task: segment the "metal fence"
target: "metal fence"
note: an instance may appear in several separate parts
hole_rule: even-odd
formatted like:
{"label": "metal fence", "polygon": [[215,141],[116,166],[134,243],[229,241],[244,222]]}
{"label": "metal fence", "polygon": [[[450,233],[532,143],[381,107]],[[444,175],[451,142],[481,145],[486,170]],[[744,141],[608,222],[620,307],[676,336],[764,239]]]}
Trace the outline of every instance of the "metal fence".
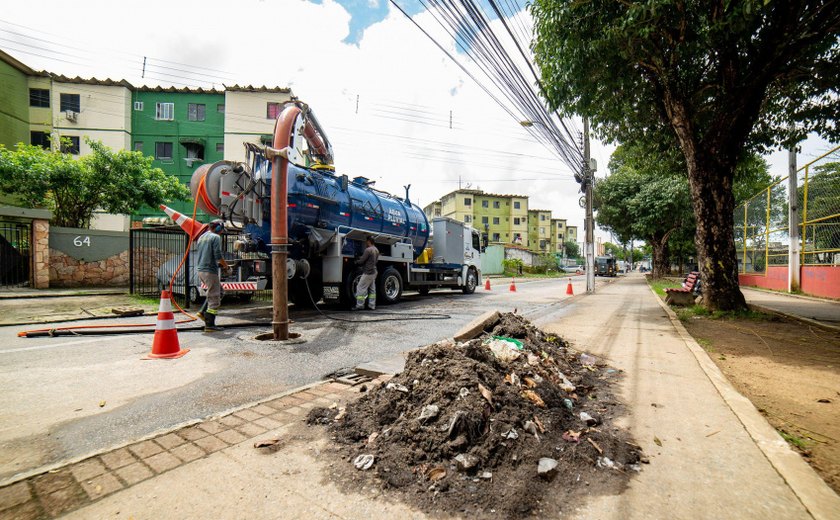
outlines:
{"label": "metal fence", "polygon": [[[797,198],[800,211],[800,265],[840,265],[840,145],[830,151],[799,168],[797,178]],[[767,273],[767,266],[787,265],[790,239],[788,221],[788,177],[786,175],[743,203],[735,211],[735,238],[741,273]]]}
{"label": "metal fence", "polygon": [[[158,298],[161,290],[168,287],[173,274],[181,263],[188,243],[188,235],[179,227],[156,227],[130,230],[130,293]],[[178,273],[173,288],[173,297],[182,307],[187,308],[202,301],[198,288],[200,283],[195,266],[196,257],[194,244],[189,254]],[[234,252],[234,243],[241,235],[225,233],[222,237],[222,247],[225,258],[230,262],[238,256]],[[241,294],[243,300],[272,301],[271,289]]]}
{"label": "metal fence", "polygon": [[31,248],[32,226],[30,222],[21,222],[0,220],[0,288],[26,287],[30,285],[30,279],[32,263]]}

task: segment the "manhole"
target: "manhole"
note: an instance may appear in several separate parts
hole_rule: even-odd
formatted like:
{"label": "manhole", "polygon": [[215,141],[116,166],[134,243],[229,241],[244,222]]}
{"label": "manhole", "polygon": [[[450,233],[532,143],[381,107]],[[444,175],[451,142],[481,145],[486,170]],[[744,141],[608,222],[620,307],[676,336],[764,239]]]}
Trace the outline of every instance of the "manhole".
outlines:
{"label": "manhole", "polygon": [[302,338],[300,333],[296,333],[290,332],[288,340],[275,340],[273,332],[265,332],[249,338],[241,338],[243,339],[270,344],[285,345],[301,344],[306,342],[306,340]]}
{"label": "manhole", "polygon": [[[258,334],[254,339],[261,341],[274,341],[274,332],[269,332],[267,333]],[[297,333],[290,332],[288,335],[288,339],[290,340],[299,338],[301,335]]]}

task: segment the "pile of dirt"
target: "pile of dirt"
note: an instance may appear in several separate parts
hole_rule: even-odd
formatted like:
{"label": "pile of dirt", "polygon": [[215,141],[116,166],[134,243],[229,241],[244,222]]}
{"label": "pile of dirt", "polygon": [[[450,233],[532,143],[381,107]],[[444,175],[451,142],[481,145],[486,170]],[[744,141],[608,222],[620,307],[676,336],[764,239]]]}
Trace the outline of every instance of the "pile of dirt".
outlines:
{"label": "pile of dirt", "polygon": [[309,424],[327,424],[339,447],[345,479],[363,487],[374,482],[427,512],[468,513],[485,517],[512,518],[530,514],[569,511],[575,504],[574,498],[590,494],[619,493],[644,459],[628,434],[611,423],[621,412],[608,387],[620,375],[589,356],[571,351],[561,338],[545,334],[517,314],[503,314],[497,323],[489,325],[480,337],[461,343],[443,341],[410,353],[404,371],[386,383],[370,390],[364,397],[340,410],[313,409],[309,415]]}

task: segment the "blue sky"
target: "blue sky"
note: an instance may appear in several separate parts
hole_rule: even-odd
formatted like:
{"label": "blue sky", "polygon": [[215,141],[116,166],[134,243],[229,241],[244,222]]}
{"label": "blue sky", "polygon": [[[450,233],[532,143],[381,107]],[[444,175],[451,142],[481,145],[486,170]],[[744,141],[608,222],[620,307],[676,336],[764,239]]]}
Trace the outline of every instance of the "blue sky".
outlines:
{"label": "blue sky", "polygon": [[[363,35],[365,29],[376,23],[383,21],[387,16],[389,12],[389,0],[336,0],[351,16],[349,36],[343,42],[358,45]],[[408,13],[412,15],[420,12],[423,8],[419,1],[415,0],[398,0],[399,5]],[[310,0],[316,4],[321,4],[323,0]]]}

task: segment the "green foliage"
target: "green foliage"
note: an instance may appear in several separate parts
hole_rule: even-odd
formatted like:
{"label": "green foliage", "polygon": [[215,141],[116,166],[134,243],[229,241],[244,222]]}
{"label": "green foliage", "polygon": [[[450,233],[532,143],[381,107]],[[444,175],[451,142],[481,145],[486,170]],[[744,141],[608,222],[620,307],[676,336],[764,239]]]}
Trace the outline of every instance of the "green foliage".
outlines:
{"label": "green foliage", "polygon": [[65,227],[89,227],[94,211],[99,210],[110,213],[131,214],[144,205],[152,206],[175,200],[187,200],[190,191],[175,178],[167,175],[161,169],[152,167],[152,159],[139,152],[123,150],[114,152],[101,143],[88,140],[92,153],[80,158],[67,154],[20,143],[13,151],[0,146],[0,190],[15,195],[33,207],[45,207],[53,211],[53,224]]}
{"label": "green foliage", "polygon": [[580,247],[576,242],[572,241],[566,241],[565,246],[566,258],[576,258],[580,256]]}
{"label": "green foliage", "polygon": [[505,259],[502,261],[504,273],[509,274],[518,274],[522,267],[524,273],[524,265],[521,259]]}

